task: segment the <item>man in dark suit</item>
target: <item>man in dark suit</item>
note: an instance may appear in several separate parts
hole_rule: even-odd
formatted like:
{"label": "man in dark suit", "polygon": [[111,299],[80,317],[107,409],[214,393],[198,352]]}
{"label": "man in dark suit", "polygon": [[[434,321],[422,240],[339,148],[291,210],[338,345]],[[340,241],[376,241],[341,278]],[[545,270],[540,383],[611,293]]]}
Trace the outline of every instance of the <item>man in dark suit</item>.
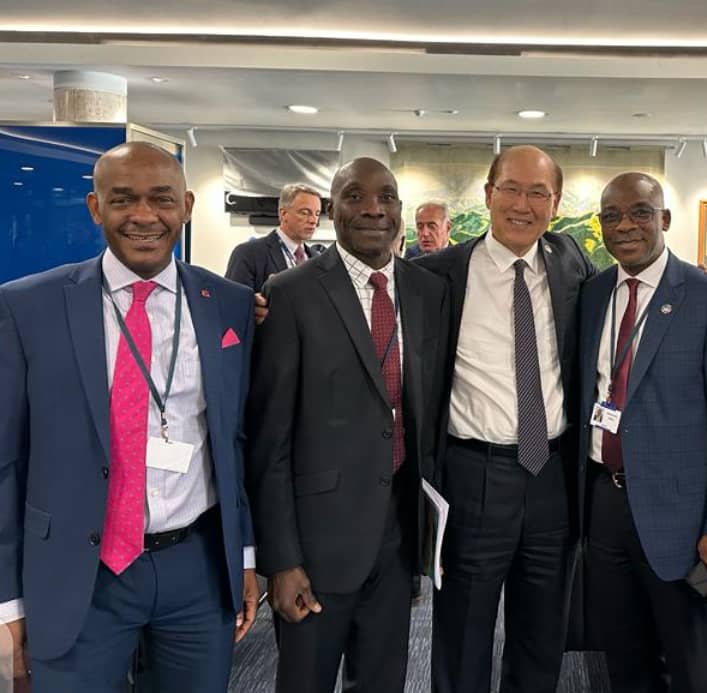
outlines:
{"label": "man in dark suit", "polygon": [[321,199],[317,191],[309,186],[300,183],[286,185],[281,191],[278,208],[280,226],[265,237],[253,240],[240,244],[234,248],[228,263],[226,278],[244,284],[259,293],[269,276],[302,263],[319,253],[304,242],[310,240],[318,224],[321,208]]}
{"label": "man in dark suit", "polygon": [[493,159],[485,188],[492,230],[482,238],[425,256],[415,262],[447,278],[451,288],[451,329],[447,361],[446,407],[441,428],[443,455],[438,469],[442,493],[450,503],[449,522],[443,550],[444,579],[441,591],[435,594],[432,662],[434,691],[438,693],[489,693],[494,629],[501,588],[505,585],[505,639],[501,692],[554,691],[559,677],[566,625],[565,600],[573,534],[573,497],[576,486],[576,449],[567,430],[572,421],[572,375],[576,362],[576,307],[580,286],[594,271],[571,236],[545,233],[559,203],[562,190],[562,170],[546,153],[532,146],[512,147]]}
{"label": "man in dark suit", "polygon": [[446,202],[430,201],[418,206],[415,212],[415,219],[418,242],[407,249],[404,256],[409,259],[444,249],[449,245],[449,237],[452,227]]}
{"label": "man in dark suit", "polygon": [[402,693],[406,673],[412,573],[419,570],[423,518],[420,482],[433,471],[435,424],[446,335],[446,289],[443,281],[415,265],[394,257],[390,248],[400,224],[401,204],[393,174],[378,161],[362,157],[339,169],[332,182],[330,215],[336,230],[337,244],[306,264],[271,280],[269,315],[258,330],[249,407],[247,480],[253,502],[259,571],[269,577],[271,602],[280,619],[277,693],[332,693],[342,653],[344,657],[344,692]]}
{"label": "man in dark suit", "polygon": [[122,692],[133,652],[142,631],[155,691],[225,691],[230,670],[234,632],[239,640],[253,621],[257,598],[252,552],[253,539],[249,507],[243,485],[241,416],[248,384],[253,293],[206,271],[174,260],[173,249],[191,212],[194,197],[186,188],[182,169],[170,154],[148,143],[128,143],[112,149],[97,160],[88,206],[94,221],[101,225],[109,248],[99,257],[8,283],[0,288],[0,618],[8,622],[15,641],[16,674],[24,676],[25,617],[34,693]]}
{"label": "man in dark suit", "polygon": [[587,514],[583,521],[587,538],[587,612],[598,648],[605,649],[613,693],[704,692],[707,688],[707,604],[683,580],[697,562],[707,563],[707,279],[702,271],[679,260],[665,248],[663,235],[672,220],[658,181],[644,174],[632,172],[616,176],[602,193],[600,220],[606,248],[619,262],[584,286],[581,304],[581,416],[580,481]]}

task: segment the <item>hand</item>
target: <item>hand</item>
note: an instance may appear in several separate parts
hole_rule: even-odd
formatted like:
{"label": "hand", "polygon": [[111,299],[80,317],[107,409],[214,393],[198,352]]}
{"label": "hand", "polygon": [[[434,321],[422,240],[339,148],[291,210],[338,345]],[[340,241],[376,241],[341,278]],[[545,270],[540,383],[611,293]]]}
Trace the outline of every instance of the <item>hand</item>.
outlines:
{"label": "hand", "polygon": [[703,535],[700,539],[697,546],[699,556],[703,563],[707,566],[707,535]]}
{"label": "hand", "polygon": [[[29,659],[26,647],[26,640],[25,619],[19,619],[0,626],[9,633],[8,646],[12,647],[13,671],[13,677],[15,680],[15,686],[14,690],[18,693],[29,690],[28,667],[28,663]],[[7,678],[4,676],[0,676],[0,678]]]}
{"label": "hand", "polygon": [[245,569],[243,577],[243,607],[237,614],[236,619],[235,642],[237,643],[243,639],[253,625],[256,615],[259,597],[259,589],[254,569]]}
{"label": "hand", "polygon": [[260,293],[255,293],[255,321],[258,326],[263,323],[268,314],[268,302],[264,295]]}
{"label": "hand", "polygon": [[275,573],[269,580],[268,590],[269,594],[268,598],[272,608],[286,621],[292,623],[300,622],[311,612],[318,613],[322,612],[322,607],[311,591],[311,584],[303,568],[297,567]]}

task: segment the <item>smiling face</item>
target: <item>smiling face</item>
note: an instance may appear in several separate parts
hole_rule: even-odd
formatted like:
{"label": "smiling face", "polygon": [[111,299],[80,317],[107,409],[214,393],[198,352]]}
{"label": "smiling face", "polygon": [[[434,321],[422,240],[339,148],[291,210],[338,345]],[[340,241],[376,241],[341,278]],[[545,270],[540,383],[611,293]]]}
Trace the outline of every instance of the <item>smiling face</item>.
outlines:
{"label": "smiling face", "polygon": [[671,218],[670,210],[664,208],[664,196],[659,183],[651,177],[640,173],[631,172],[619,175],[609,183],[602,194],[600,218],[605,246],[614,258],[619,262],[626,272],[632,275],[638,274],[654,262],[664,250],[664,233],[669,229]]}
{"label": "smiling face", "polygon": [[389,169],[375,159],[359,158],[342,167],[336,174],[332,183],[329,217],[333,220],[338,242],[344,249],[366,264],[374,269],[380,269],[390,260],[392,243],[401,223],[401,202],[398,197],[396,181]]}
{"label": "smiling face", "polygon": [[177,161],[167,152],[151,145],[135,142],[118,146],[101,156],[94,169],[94,191],[87,196],[87,204],[94,222],[102,227],[108,245],[117,258],[127,267],[144,279],[154,277],[169,264],[174,247],[180,237],[183,224],[190,219],[194,199],[192,193],[186,190],[183,172]]}
{"label": "smiling face", "polygon": [[492,180],[485,185],[486,205],[489,210],[492,234],[502,244],[519,257],[524,255],[548,228],[551,220],[556,213],[561,193],[558,187],[558,171],[555,162],[539,148],[528,146],[520,146],[508,149],[502,154]]}

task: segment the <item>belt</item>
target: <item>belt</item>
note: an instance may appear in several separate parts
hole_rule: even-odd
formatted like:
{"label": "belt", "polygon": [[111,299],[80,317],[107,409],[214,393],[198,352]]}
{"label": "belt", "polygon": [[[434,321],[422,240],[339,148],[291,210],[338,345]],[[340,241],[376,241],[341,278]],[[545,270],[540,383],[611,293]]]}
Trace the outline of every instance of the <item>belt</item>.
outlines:
{"label": "belt", "polygon": [[591,465],[590,468],[593,468],[599,474],[609,477],[616,488],[624,489],[626,485],[626,476],[624,470],[613,472],[603,463],[598,462],[590,458],[589,461]]}
{"label": "belt", "polygon": [[[485,453],[492,455],[517,458],[518,452],[518,448],[517,444],[502,444],[492,443],[475,439],[464,439],[458,438],[450,434],[449,437],[451,441],[460,446],[473,450]],[[548,441],[549,450],[550,454],[556,453],[559,449],[560,445],[560,436]]]}
{"label": "belt", "polygon": [[158,533],[144,534],[144,552],[156,552],[178,544],[185,540],[193,532],[203,529],[218,519],[219,515],[218,504],[203,513],[193,522],[189,525],[181,528]]}

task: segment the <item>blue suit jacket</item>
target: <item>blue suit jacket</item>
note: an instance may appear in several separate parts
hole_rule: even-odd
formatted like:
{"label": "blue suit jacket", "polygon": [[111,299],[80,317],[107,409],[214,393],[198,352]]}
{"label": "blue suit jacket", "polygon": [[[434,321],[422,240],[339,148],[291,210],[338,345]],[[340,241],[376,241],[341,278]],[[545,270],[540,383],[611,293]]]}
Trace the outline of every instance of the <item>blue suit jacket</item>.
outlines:
{"label": "blue suit jacket", "polygon": [[[100,549],[89,541],[90,534],[102,532],[108,486],[103,470],[109,466],[109,407],[99,258],[66,266],[0,286],[0,603],[23,596],[32,655],[40,659],[61,656],[73,646],[85,618],[94,588]],[[249,508],[243,487],[242,412],[248,385],[252,327],[253,292],[199,268],[177,263],[198,341],[207,410],[209,440],[221,510],[225,550],[234,605],[242,602],[242,546],[254,543]],[[230,327],[240,336],[241,344],[222,350],[221,336]]]}
{"label": "blue suit jacket", "polygon": [[[682,579],[697,560],[696,546],[700,536],[707,532],[707,277],[699,270],[679,260],[671,254],[664,275],[649,305],[644,329],[630,372],[626,402],[620,424],[620,429],[629,503],[642,546],[653,570],[663,580]],[[602,328],[617,276],[617,267],[611,267],[585,286],[581,301],[580,361],[582,378],[581,419],[583,426],[580,449],[580,483],[583,490],[591,431],[589,421],[596,394],[597,359]]]}

